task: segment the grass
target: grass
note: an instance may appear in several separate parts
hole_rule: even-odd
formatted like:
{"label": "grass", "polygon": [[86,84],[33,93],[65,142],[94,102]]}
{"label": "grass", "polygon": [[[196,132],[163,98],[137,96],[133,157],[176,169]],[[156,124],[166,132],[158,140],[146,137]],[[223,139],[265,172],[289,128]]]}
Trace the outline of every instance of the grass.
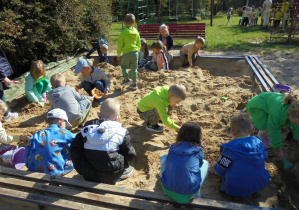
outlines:
{"label": "grass", "polygon": [[[238,24],[240,17],[236,16],[232,17],[229,26],[226,25],[227,21],[226,15],[218,15],[213,18],[213,26],[210,26],[210,20],[208,19],[200,21],[206,23],[206,44],[203,50],[210,51],[231,51],[235,50],[242,51],[246,51],[263,52],[267,53],[276,51],[293,52],[298,52],[299,48],[299,43],[298,38],[292,40],[291,44],[286,43],[287,39],[277,39],[270,42],[270,31],[265,31],[260,29],[260,26],[250,27],[242,27],[238,26]],[[117,46],[117,39],[122,29],[122,22],[117,22],[111,24],[108,41],[111,46]],[[174,40],[174,46],[180,47],[188,43],[192,40]],[[177,23],[197,22],[199,21],[191,21],[184,17],[179,17],[179,21]],[[162,18],[162,22],[167,23],[174,23],[176,22],[169,22],[167,17]],[[150,45],[153,41],[149,40],[148,42]],[[155,23],[155,20],[152,20],[151,23]],[[260,17],[259,22],[260,24]]]}

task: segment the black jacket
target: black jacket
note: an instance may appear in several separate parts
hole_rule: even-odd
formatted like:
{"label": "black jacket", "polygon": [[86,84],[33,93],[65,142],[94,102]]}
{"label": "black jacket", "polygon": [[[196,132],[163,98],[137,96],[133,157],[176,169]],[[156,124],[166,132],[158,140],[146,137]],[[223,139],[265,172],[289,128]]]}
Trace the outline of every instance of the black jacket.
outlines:
{"label": "black jacket", "polygon": [[[129,132],[125,129],[125,133],[123,138],[118,137],[116,138],[120,140],[121,144],[117,145],[118,151],[112,150],[106,152],[104,148],[108,146],[106,145],[104,146],[91,144],[87,137],[83,137],[81,132],[77,134],[71,145],[70,150],[70,154],[75,168],[78,173],[82,175],[87,181],[91,181],[103,183],[114,183],[122,175],[125,168],[128,167],[127,161],[133,160],[136,156],[135,148],[131,145]],[[84,128],[87,130],[93,125],[97,126],[102,124],[103,122],[107,122],[110,120],[102,119],[97,119],[86,122],[82,132],[85,132]],[[106,143],[108,144],[111,139],[115,137],[113,133],[107,139]],[[100,140],[94,140],[99,142]]]}
{"label": "black jacket", "polygon": [[[10,76],[13,72],[13,71],[7,59],[5,54],[1,48],[0,49],[0,83],[1,81],[0,87],[0,91],[8,89],[8,87],[4,84],[6,83],[1,82],[4,78]],[[2,99],[2,96],[1,97]]]}
{"label": "black jacket", "polygon": [[[167,46],[167,51],[171,51],[173,47],[173,39],[171,35],[170,34],[166,37],[167,41],[167,45],[166,48]],[[157,40],[159,40],[163,43],[162,39],[162,35],[161,34],[159,35]]]}

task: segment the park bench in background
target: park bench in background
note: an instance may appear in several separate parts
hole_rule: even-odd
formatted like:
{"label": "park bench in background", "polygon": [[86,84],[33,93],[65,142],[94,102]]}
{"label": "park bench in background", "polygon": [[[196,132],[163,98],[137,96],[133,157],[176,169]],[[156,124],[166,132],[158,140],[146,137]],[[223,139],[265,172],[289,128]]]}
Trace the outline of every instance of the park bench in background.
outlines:
{"label": "park bench in background", "polygon": [[[205,23],[181,23],[177,24],[165,24],[169,27],[169,31],[173,38],[174,39],[196,39],[197,36],[201,36],[201,37],[205,38]],[[146,24],[142,25],[138,25],[138,30],[140,34],[140,37],[143,38],[150,40],[151,39],[157,39],[159,32],[159,30],[160,24]]]}

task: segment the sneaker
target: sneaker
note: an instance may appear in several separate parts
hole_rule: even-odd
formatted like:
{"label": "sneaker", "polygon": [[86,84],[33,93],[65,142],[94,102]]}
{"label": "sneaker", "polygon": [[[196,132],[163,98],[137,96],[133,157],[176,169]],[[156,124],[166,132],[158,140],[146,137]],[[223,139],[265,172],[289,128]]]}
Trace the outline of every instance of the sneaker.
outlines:
{"label": "sneaker", "polygon": [[47,100],[47,98],[46,93],[42,93],[44,94],[41,94],[41,98]]}
{"label": "sneaker", "polygon": [[45,103],[47,99],[45,99],[41,97],[42,98],[38,101],[44,103]]}
{"label": "sneaker", "polygon": [[120,178],[123,179],[125,179],[131,176],[133,172],[133,168],[130,166],[126,168]]}
{"label": "sneaker", "polygon": [[132,84],[131,83],[129,79],[125,80],[124,79],[122,83],[120,84],[123,86],[128,85]]}
{"label": "sneaker", "polygon": [[6,152],[12,150],[14,146],[12,145],[8,145],[2,144],[0,147],[0,155],[2,155]]}
{"label": "sneaker", "polygon": [[6,122],[11,120],[17,117],[18,117],[18,113],[14,112],[9,112],[8,115],[3,117],[3,122]]}
{"label": "sneaker", "polygon": [[136,89],[134,90],[138,89],[137,83],[130,85],[131,90],[132,89]]}
{"label": "sneaker", "polygon": [[164,127],[162,126],[160,126],[157,124],[153,125],[147,125],[146,130],[147,130],[155,132],[163,132],[164,131]]}

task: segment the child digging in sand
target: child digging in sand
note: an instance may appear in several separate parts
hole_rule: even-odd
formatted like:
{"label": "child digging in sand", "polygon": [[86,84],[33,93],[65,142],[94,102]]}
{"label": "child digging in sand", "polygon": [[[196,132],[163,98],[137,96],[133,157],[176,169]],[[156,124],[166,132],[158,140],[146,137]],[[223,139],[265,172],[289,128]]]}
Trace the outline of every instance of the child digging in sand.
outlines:
{"label": "child digging in sand", "polygon": [[[194,67],[194,64],[193,66],[196,56],[196,55],[200,56],[199,52],[200,48],[204,46],[205,44],[205,39],[201,37],[198,36],[195,41],[195,42],[187,44],[183,46],[180,52],[180,57],[182,65],[182,67],[185,67],[189,65],[189,67]],[[187,58],[187,63],[186,61]]]}
{"label": "child digging in sand", "polygon": [[104,101],[100,109],[100,113],[98,113],[99,119],[88,121],[76,137],[71,146],[71,155],[76,171],[84,177],[88,181],[113,184],[119,179],[124,179],[129,177],[133,172],[133,168],[129,165],[127,161],[130,161],[136,157],[136,153],[134,148],[130,142],[130,136],[127,129],[123,128],[121,124],[117,122],[120,118],[120,103],[115,99],[110,98]]}
{"label": "child digging in sand", "polygon": [[175,201],[179,203],[188,203],[190,199],[196,197],[200,197],[200,188],[208,173],[209,167],[209,163],[203,159],[204,154],[202,144],[202,133],[201,129],[199,125],[193,122],[186,122],[181,128],[177,136],[177,144],[171,145],[168,154],[161,157],[161,176],[162,188],[165,193],[171,198]]}
{"label": "child digging in sand", "polygon": [[46,174],[62,176],[69,172],[73,170],[73,165],[70,156],[69,147],[75,136],[76,135],[64,128],[71,127],[66,114],[62,109],[52,109],[47,114],[47,118],[50,125],[48,128],[37,132],[31,137],[25,149],[25,164],[29,171],[36,172],[46,173]]}
{"label": "child digging in sand", "polygon": [[51,84],[53,89],[48,93],[47,97],[50,102],[50,109],[59,108],[63,110],[67,113],[68,118],[72,125],[72,129],[78,126],[81,127],[85,122],[88,117],[92,107],[91,101],[93,101],[93,97],[81,95],[71,86],[67,85],[65,77],[61,74],[56,74],[51,77]]}
{"label": "child digging in sand", "polygon": [[163,47],[163,43],[160,41],[155,41],[152,45],[153,53],[152,60],[147,62],[147,63],[145,66],[146,69],[150,70],[169,69],[168,64],[167,58],[165,54],[162,49]]}
{"label": "child digging in sand", "polygon": [[121,66],[123,74],[124,79],[122,83],[120,84],[123,86],[132,84],[131,83],[129,79],[128,68],[130,68],[132,73],[132,76],[133,84],[129,87],[133,89],[138,89],[137,83],[138,79],[138,53],[140,50],[141,45],[140,42],[140,36],[136,28],[134,27],[135,23],[135,16],[130,13],[125,15],[124,22],[125,28],[121,33],[118,39],[118,45],[117,52],[118,60],[120,60],[121,53],[123,53],[121,61]]}
{"label": "child digging in sand", "polygon": [[187,95],[186,89],[184,85],[179,84],[175,84],[170,87],[168,86],[158,87],[138,101],[138,106],[137,111],[141,119],[145,120],[147,123],[146,129],[151,131],[158,132],[164,132],[164,127],[157,125],[161,120],[163,124],[172,129],[179,131],[180,127],[168,116],[169,106],[172,108],[177,108],[179,103],[185,99]]}
{"label": "child digging in sand", "polygon": [[267,157],[267,152],[265,147],[260,139],[254,136],[250,136],[253,131],[253,127],[251,119],[249,115],[244,113],[242,113],[233,117],[231,121],[231,129],[234,139],[229,142],[220,145],[220,149],[221,153],[215,166],[211,165],[210,172],[223,176],[222,177],[222,184],[221,191],[223,191],[227,194],[234,196],[249,196],[265,187],[268,183],[270,179],[270,175],[265,168],[265,161]]}
{"label": "child digging in sand", "polygon": [[97,43],[97,44],[93,46],[93,47],[88,53],[86,56],[86,58],[90,59],[91,57],[90,55],[95,51],[97,50],[99,58],[99,63],[101,63],[105,62],[109,63],[109,60],[107,55],[108,49],[108,43],[104,40],[106,39],[100,38]]}

